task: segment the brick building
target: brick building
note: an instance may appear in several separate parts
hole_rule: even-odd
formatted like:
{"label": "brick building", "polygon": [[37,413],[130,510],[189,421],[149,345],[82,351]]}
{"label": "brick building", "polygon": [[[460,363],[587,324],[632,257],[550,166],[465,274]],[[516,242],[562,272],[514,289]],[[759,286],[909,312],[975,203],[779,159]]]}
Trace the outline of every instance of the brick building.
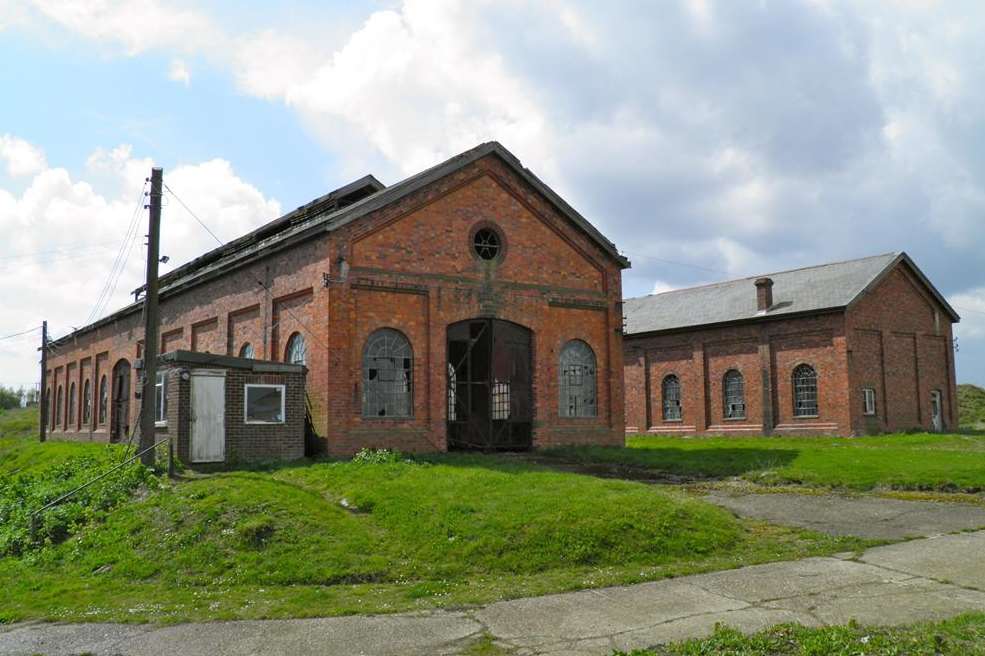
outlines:
{"label": "brick building", "polygon": [[[623,439],[621,270],[630,265],[594,227],[497,143],[486,143],[388,188],[369,175],[314,201],[161,277],[161,354],[180,350],[306,365],[311,430],[327,452],[346,455],[364,447],[392,447],[414,452],[455,448],[519,448],[572,443],[621,444]],[[115,441],[125,439],[137,422],[139,365],[143,356],[141,305],[136,303],[54,342],[48,360],[47,397],[51,435],[57,438]]]}
{"label": "brick building", "polygon": [[958,425],[952,327],[959,317],[905,253],[882,255],[657,294],[625,301],[625,386],[627,431],[669,434],[829,434],[852,435],[911,429],[943,430]]}

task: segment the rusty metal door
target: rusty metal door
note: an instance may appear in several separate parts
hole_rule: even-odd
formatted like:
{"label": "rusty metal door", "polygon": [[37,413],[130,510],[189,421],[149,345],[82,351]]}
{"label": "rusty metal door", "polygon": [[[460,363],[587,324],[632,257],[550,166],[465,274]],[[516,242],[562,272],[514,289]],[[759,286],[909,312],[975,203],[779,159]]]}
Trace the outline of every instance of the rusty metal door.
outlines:
{"label": "rusty metal door", "polygon": [[530,330],[513,323],[491,319],[474,319],[454,324],[448,328],[448,361],[447,412],[449,448],[492,451],[529,449],[532,445],[532,368],[531,357],[532,335]]}

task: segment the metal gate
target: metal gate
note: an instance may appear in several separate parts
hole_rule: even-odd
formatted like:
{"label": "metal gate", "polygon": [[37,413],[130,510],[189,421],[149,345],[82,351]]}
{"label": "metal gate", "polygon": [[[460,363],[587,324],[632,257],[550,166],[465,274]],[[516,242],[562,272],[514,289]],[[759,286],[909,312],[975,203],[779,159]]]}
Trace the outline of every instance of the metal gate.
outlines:
{"label": "metal gate", "polygon": [[473,319],[449,325],[447,336],[448,358],[447,413],[449,449],[505,450],[524,450],[532,447],[532,367],[531,356],[532,334],[529,329],[506,321],[490,319]]}

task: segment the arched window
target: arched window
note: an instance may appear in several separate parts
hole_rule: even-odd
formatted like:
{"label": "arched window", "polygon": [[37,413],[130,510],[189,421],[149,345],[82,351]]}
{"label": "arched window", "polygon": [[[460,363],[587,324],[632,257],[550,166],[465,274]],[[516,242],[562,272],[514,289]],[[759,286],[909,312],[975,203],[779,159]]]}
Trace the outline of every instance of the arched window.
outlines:
{"label": "arched window", "polygon": [[817,374],[814,368],[806,364],[800,364],[793,370],[794,415],[798,417],[818,416],[818,389]]}
{"label": "arched window", "polygon": [[403,334],[393,329],[385,328],[376,331],[369,336],[364,349],[363,360],[363,375],[362,414],[366,417],[411,417],[412,411],[413,353],[409,342]]}
{"label": "arched window", "polygon": [[560,375],[559,411],[561,417],[597,417],[596,382],[597,376],[596,357],[590,346],[582,340],[572,340],[567,342],[561,350],[559,367]]}
{"label": "arched window", "polygon": [[742,373],[734,369],[726,372],[723,381],[723,393],[724,415],[725,419],[744,419],[746,416],[746,411],[744,393],[744,379]]}
{"label": "arched window", "polygon": [[69,425],[74,425],[76,420],[76,408],[77,404],[76,397],[76,385],[74,381],[70,385],[69,391],[68,408],[68,421]]}
{"label": "arched window", "polygon": [[681,388],[679,380],[676,375],[671,374],[666,376],[662,381],[663,419],[666,421],[678,421],[682,419],[681,393]]}
{"label": "arched window", "polygon": [[298,364],[307,365],[307,349],[304,337],[298,332],[292,334],[288,340],[285,352],[285,362],[292,364]]}
{"label": "arched window", "polygon": [[107,376],[103,375],[100,380],[99,397],[98,422],[101,425],[106,423],[108,410],[109,394]]}
{"label": "arched window", "polygon": [[82,422],[84,426],[90,425],[91,421],[92,401],[90,380],[86,379],[83,386],[82,409]]}
{"label": "arched window", "polygon": [[57,428],[63,425],[64,399],[63,388],[60,384],[57,389],[55,408],[55,424]]}
{"label": "arched window", "polygon": [[253,359],[255,358],[255,354],[253,346],[247,341],[241,348],[239,352],[239,358]]}

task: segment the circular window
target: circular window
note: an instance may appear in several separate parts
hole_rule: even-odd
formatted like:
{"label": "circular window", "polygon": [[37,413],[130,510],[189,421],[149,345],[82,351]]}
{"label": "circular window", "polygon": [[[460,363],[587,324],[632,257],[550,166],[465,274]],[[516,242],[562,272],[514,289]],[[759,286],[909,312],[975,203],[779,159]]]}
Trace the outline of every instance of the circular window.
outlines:
{"label": "circular window", "polygon": [[480,258],[486,260],[493,260],[500,254],[502,246],[499,234],[494,230],[490,228],[481,228],[475,232],[473,239],[473,248],[476,255]]}

